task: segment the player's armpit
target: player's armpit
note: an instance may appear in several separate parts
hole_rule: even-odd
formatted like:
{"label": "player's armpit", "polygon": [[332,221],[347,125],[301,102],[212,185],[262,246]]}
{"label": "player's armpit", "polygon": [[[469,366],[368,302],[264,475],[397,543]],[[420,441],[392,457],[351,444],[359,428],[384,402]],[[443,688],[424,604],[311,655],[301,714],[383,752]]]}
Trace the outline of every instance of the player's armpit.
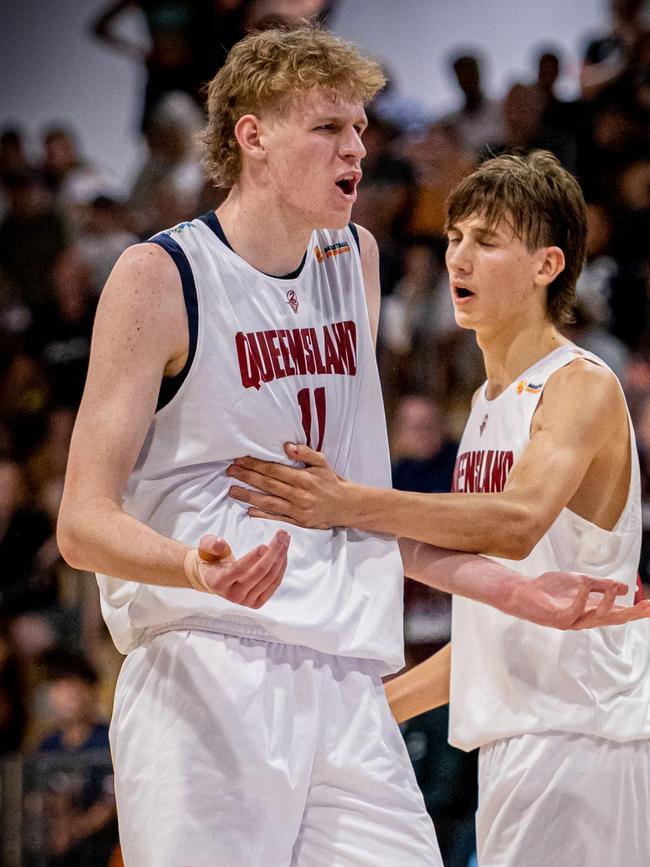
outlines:
{"label": "player's armpit", "polygon": [[447,645],[423,662],[384,684],[386,695],[394,717],[399,724],[420,714],[449,703],[451,651],[451,643]]}

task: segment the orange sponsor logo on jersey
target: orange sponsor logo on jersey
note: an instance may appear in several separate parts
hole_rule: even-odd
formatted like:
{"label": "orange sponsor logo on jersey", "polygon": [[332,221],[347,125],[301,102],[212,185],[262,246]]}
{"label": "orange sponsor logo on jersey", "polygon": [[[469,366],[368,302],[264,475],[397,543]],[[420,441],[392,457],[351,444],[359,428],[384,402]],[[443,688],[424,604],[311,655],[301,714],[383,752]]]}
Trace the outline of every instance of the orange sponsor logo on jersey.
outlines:
{"label": "orange sponsor logo on jersey", "polygon": [[543,383],[538,384],[527,382],[524,380],[520,380],[517,385],[516,390],[517,394],[521,394],[525,391],[532,394],[540,393],[543,389]]}
{"label": "orange sponsor logo on jersey", "polygon": [[322,262],[327,258],[331,258],[346,253],[350,253],[351,251],[350,245],[346,242],[339,242],[334,244],[326,246],[322,251],[318,244],[315,248],[315,255],[318,262]]}

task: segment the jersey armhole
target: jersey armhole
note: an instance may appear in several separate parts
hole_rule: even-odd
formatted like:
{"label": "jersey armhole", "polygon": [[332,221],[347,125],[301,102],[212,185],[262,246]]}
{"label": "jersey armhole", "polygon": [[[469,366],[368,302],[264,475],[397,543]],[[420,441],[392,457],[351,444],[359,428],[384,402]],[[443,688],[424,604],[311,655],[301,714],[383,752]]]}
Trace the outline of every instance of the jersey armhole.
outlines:
{"label": "jersey armhole", "polygon": [[351,221],[348,225],[348,227],[353,236],[355,242],[358,250],[360,254],[360,242],[358,230],[355,224]]}
{"label": "jersey armhole", "polygon": [[172,377],[162,377],[156,408],[157,413],[170,402],[178,392],[186,378],[192,365],[196,352],[198,333],[198,301],[196,287],[192,270],[186,255],[177,242],[162,233],[150,239],[149,243],[155,243],[167,252],[174,262],[180,274],[184,302],[187,315],[189,335],[188,357],[185,364],[179,373]]}

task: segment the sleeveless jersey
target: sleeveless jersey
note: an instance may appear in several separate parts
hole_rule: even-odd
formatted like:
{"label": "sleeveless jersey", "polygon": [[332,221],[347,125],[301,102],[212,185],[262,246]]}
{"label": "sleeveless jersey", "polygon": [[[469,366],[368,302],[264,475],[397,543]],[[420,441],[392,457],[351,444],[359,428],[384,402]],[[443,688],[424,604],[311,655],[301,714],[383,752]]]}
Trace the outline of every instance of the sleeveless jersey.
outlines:
{"label": "sleeveless jersey", "polygon": [[[644,620],[620,626],[565,632],[529,623],[472,600],[453,598],[450,742],[466,751],[500,738],[551,730],[581,733],[624,742],[650,736],[650,621]],[[509,471],[529,442],[532,419],[549,376],[580,356],[604,366],[601,360],[571,344],[560,347],[527,370],[498,397],[488,401],[484,384],[475,401],[458,451],[453,488],[460,492],[491,492],[503,490]],[[491,558],[532,579],[546,571],[573,571],[621,581],[631,588],[627,597],[617,597],[620,604],[632,604],[641,542],[640,473],[631,421],[631,475],[627,501],[615,528],[608,532],[565,508],[524,561]]]}
{"label": "sleeveless jersey", "polygon": [[282,445],[300,441],[324,452],[333,468],[345,477],[377,487],[390,487],[390,464],[382,398],[366,304],[356,229],[351,223],[345,230],[313,232],[302,266],[289,277],[270,277],[258,271],[237,255],[226,242],[214,212],[158,234],[152,240],[170,253],[181,274],[190,331],[189,361],[174,382],[163,381],[160,400],[124,495],[123,509],[161,534],[195,546],[205,532],[225,537],[237,557],[270,540],[277,528],[285,527],[291,535],[287,570],[278,591],[261,609],[254,610],[190,589],[160,587],[98,575],[104,616],[118,649],[126,653],[152,633],[171,628],[201,628],[306,646],[328,654],[380,660],[382,673],[395,670],[403,665],[402,628],[403,571],[396,540],[349,529],[313,530],[247,516],[247,505],[228,497],[231,481],[225,471],[235,457],[246,455],[289,464]]}

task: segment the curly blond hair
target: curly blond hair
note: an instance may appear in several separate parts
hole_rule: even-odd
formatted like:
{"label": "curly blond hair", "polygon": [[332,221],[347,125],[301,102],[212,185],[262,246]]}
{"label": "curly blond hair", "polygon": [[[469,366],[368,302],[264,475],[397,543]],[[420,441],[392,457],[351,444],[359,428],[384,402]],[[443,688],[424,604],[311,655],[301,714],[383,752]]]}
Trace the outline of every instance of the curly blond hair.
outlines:
{"label": "curly blond hair", "polygon": [[236,122],[245,114],[280,108],[297,95],[319,86],[345,99],[360,100],[365,106],[385,84],[385,78],[378,63],[362,53],[357,46],[315,26],[303,26],[295,29],[273,29],[252,33],[233,46],[224,65],[207,87],[208,125],[202,136],[206,149],[206,161],[210,177],[217,186],[232,187],[237,180],[241,167],[241,152],[234,133]]}

